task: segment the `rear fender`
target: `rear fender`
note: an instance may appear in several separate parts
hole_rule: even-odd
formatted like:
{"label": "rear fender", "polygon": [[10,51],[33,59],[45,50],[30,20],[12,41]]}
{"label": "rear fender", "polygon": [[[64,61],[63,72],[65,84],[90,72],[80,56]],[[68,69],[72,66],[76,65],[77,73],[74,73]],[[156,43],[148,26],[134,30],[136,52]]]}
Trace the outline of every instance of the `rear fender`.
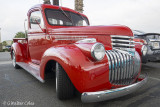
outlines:
{"label": "rear fender", "polygon": [[26,54],[23,53],[27,53],[26,52],[23,46],[22,45],[22,44],[16,42],[12,44],[11,51],[11,56],[12,58],[12,53],[14,50],[16,58],[16,62],[24,62],[26,57]]}

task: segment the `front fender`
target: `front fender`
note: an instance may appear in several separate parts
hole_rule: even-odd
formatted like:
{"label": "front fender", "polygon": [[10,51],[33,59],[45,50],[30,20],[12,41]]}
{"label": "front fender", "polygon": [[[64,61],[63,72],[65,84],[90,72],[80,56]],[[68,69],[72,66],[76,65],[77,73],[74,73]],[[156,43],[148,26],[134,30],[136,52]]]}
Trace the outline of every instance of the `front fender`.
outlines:
{"label": "front fender", "polygon": [[42,58],[40,68],[41,72],[40,74],[43,79],[44,79],[44,74],[46,65],[48,61],[53,60],[58,62],[63,68],[69,77],[76,89],[80,92],[89,92],[94,91],[107,89],[111,88],[111,85],[107,85],[109,84],[109,71],[108,60],[106,56],[105,56],[103,60],[98,62],[92,61],[75,45],[73,44],[69,44],[71,45],[63,45],[56,47],[52,47],[47,50],[44,54]]}
{"label": "front fender", "polygon": [[137,52],[138,52],[141,57],[142,57],[142,51],[141,53],[142,47],[144,45],[139,44],[135,44],[135,48]]}

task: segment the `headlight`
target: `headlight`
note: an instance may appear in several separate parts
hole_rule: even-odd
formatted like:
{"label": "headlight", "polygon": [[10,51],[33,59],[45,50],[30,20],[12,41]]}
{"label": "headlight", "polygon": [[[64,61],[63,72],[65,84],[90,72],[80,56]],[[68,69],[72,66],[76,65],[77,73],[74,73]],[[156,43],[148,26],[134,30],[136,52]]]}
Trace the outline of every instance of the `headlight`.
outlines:
{"label": "headlight", "polygon": [[143,39],[145,45],[146,43],[147,45],[147,41]]}
{"label": "headlight", "polygon": [[98,43],[97,43],[93,45],[91,49],[91,54],[94,59],[98,61],[102,60],[104,58],[105,54],[105,49],[103,45],[104,44]]}
{"label": "headlight", "polygon": [[143,45],[141,51],[143,56],[146,56],[148,49],[146,45]]}

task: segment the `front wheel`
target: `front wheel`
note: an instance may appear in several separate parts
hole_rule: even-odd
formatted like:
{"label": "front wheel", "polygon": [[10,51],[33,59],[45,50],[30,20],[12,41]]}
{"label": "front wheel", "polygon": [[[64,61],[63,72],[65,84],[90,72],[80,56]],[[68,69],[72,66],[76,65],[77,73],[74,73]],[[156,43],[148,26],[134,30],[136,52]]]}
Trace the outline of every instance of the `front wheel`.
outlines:
{"label": "front wheel", "polygon": [[12,63],[15,69],[19,69],[20,67],[20,66],[16,64],[16,58],[14,50],[12,53]]}
{"label": "front wheel", "polygon": [[71,98],[74,96],[74,87],[68,76],[62,67],[59,63],[56,63],[56,89],[57,97],[61,100],[63,100]]}

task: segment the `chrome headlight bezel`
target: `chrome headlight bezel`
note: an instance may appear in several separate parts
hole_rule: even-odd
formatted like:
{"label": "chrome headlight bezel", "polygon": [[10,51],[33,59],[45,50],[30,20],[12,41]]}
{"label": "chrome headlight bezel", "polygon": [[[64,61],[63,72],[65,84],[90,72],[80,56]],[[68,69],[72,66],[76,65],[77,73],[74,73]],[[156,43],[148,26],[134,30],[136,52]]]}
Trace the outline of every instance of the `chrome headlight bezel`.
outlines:
{"label": "chrome headlight bezel", "polygon": [[144,44],[147,44],[147,41],[145,39],[141,39],[144,41]]}
{"label": "chrome headlight bezel", "polygon": [[141,49],[142,55],[145,56],[146,56],[148,49],[149,48],[145,45],[143,45]]}
{"label": "chrome headlight bezel", "polygon": [[[97,61],[99,61],[103,59],[105,55],[105,49],[103,44],[99,43],[96,43],[92,46],[91,51],[91,56]],[[101,48],[101,49],[100,50],[100,48]],[[99,55],[100,55],[100,56],[99,57]]]}

